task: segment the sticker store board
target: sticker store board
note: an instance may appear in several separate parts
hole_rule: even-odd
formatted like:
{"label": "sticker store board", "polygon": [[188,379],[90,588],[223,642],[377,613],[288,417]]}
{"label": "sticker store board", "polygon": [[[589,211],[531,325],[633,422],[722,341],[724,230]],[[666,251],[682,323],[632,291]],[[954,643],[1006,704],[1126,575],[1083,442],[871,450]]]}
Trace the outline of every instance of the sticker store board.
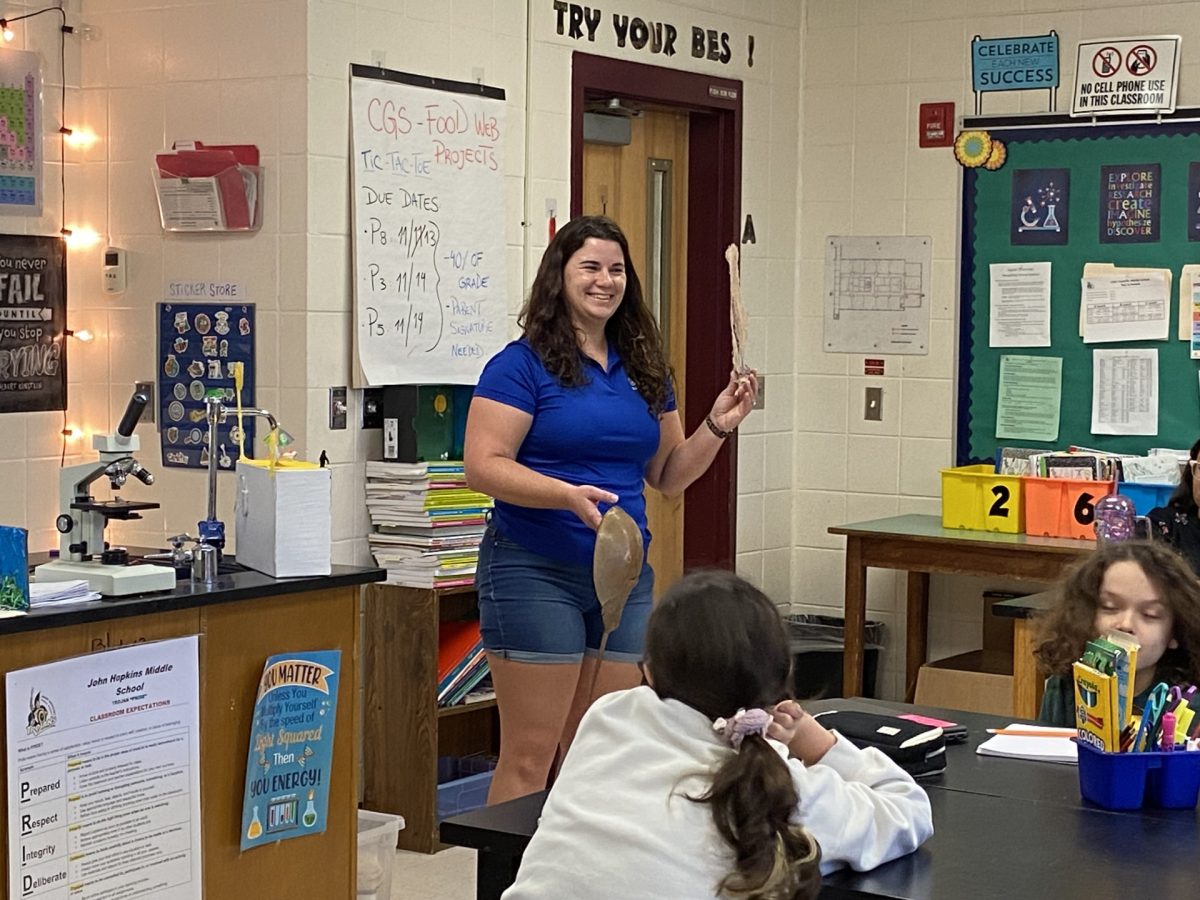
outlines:
{"label": "sticker store board", "polygon": [[[236,405],[236,385],[230,363],[243,363],[242,406],[255,407],[254,351],[256,326],[254,304],[158,303],[158,368],[160,436],[164,466],[208,468],[209,460],[205,398],[209,391],[221,391],[224,404],[232,410]],[[239,457],[237,415],[229,415],[218,427],[218,469],[233,470]],[[254,441],[256,416],[243,417],[244,445],[249,456],[255,456]]]}
{"label": "sticker store board", "polygon": [[352,67],[352,199],[354,242],[354,336],[357,387],[402,384],[475,384],[485,362],[507,342],[507,300],[505,288],[505,94],[498,88],[442,80],[358,65]]}
{"label": "sticker store board", "polygon": [[1141,112],[1172,112],[1175,108],[1178,74],[1178,58],[1181,38],[1176,34],[1141,38],[1109,39],[1081,42],[1078,46],[1075,87],[1072,97],[1071,116],[1083,117]]}

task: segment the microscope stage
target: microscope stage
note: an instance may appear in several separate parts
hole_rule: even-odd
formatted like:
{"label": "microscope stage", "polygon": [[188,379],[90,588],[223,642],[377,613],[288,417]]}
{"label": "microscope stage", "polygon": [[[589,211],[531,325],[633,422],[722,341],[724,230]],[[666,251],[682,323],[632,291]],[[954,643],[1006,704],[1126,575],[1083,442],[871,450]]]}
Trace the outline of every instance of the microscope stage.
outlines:
{"label": "microscope stage", "polygon": [[175,589],[176,584],[175,568],[150,564],[120,565],[106,565],[96,561],[75,561],[53,560],[35,568],[35,580],[39,582],[86,580],[92,590],[106,596],[122,596]]}

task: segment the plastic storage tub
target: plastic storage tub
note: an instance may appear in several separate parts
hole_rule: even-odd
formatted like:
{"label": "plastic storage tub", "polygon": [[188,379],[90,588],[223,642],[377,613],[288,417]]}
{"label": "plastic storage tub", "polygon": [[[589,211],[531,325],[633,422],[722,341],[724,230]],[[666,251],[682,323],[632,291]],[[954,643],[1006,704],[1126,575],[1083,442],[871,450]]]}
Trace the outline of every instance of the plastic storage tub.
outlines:
{"label": "plastic storage tub", "polygon": [[359,809],[357,822],[358,841],[357,882],[357,900],[390,900],[393,863],[399,832],[405,825],[402,816]]}
{"label": "plastic storage tub", "polygon": [[1024,508],[1021,476],[996,474],[993,464],[980,464],[945,469],[941,469],[942,487],[942,527],[1010,533],[1021,533],[1024,529]]}
{"label": "plastic storage tub", "polygon": [[438,821],[485,806],[496,762],[493,757],[438,757],[437,815]]}
{"label": "plastic storage tub", "polygon": [[1135,513],[1140,516],[1146,516],[1152,509],[1166,505],[1177,485],[1166,484],[1127,482],[1122,481],[1118,483],[1116,492],[1129,498],[1133,501],[1135,508]]}
{"label": "plastic storage tub", "polygon": [[1166,808],[1195,808],[1200,794],[1200,751],[1188,751],[1125,753],[1103,752],[1080,740],[1079,744],[1078,763],[1081,794],[1085,799],[1110,810],[1128,810],[1148,806]]}
{"label": "plastic storage tub", "polygon": [[1025,528],[1026,534],[1038,536],[1067,537],[1094,540],[1094,505],[1097,500],[1114,492],[1115,481],[1102,481],[1021,476],[1024,483]]}

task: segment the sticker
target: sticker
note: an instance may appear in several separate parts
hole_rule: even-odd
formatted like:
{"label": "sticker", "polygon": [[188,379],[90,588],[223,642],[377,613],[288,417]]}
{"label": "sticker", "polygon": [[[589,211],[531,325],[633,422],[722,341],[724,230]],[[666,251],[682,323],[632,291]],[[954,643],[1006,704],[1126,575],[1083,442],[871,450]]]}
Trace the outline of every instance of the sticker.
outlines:
{"label": "sticker", "polygon": [[213,359],[208,361],[208,379],[221,379],[225,376],[222,373],[221,363],[219,359]]}
{"label": "sticker", "polygon": [[199,444],[202,439],[202,431],[198,428],[192,428],[188,434],[187,443]]}
{"label": "sticker", "polygon": [[206,409],[202,408],[200,409],[194,409],[189,411],[188,415],[189,421],[196,423],[205,421],[207,414]]}
{"label": "sticker", "polygon": [[166,438],[169,444],[178,442],[179,436],[179,429],[175,426],[171,426],[166,429]]}
{"label": "sticker", "polygon": [[166,455],[166,461],[171,464],[186,465],[189,463],[189,458],[187,453],[180,451],[169,451]]}
{"label": "sticker", "polygon": [[228,340],[222,339],[219,343],[219,354],[221,358],[227,358],[229,354],[229,344]]}
{"label": "sticker", "polygon": [[222,388],[224,399],[232,401],[236,399],[236,393],[234,388],[230,387]]}
{"label": "sticker", "polygon": [[198,380],[193,380],[189,386],[189,393],[194,400],[201,400],[204,398],[205,390],[203,383]]}
{"label": "sticker", "polygon": [[174,341],[173,348],[176,353],[181,354],[185,353],[189,343],[188,339],[181,337],[177,337]]}
{"label": "sticker", "polygon": [[187,388],[185,384],[181,383],[174,383],[173,390],[174,397],[178,400],[183,400],[187,398]]}
{"label": "sticker", "polygon": [[232,458],[228,455],[224,442],[220,446],[220,453],[218,462],[220,467],[227,468],[232,468]]}
{"label": "sticker", "polygon": [[900,729],[896,727],[883,725],[877,728],[875,733],[883,734],[889,736],[893,736],[900,733]]}
{"label": "sticker", "polygon": [[182,335],[190,330],[187,314],[186,312],[177,312],[174,319],[174,326],[178,334]]}
{"label": "sticker", "polygon": [[247,317],[243,317],[239,319],[239,326],[238,324],[239,333],[243,336],[249,335],[251,331],[251,327]]}
{"label": "sticker", "polygon": [[217,334],[222,335],[228,334],[230,330],[229,320],[229,313],[224,311],[220,311],[215,313],[214,317],[216,321],[214,328]]}
{"label": "sticker", "polygon": [[175,378],[179,373],[179,363],[175,356],[171,353],[166,359],[163,366],[164,374],[169,378]]}
{"label": "sticker", "polygon": [[202,447],[199,460],[201,465],[207,465],[210,458],[207,446]]}
{"label": "sticker", "polygon": [[209,317],[206,313],[199,313],[195,316],[194,323],[195,327],[198,333],[202,335],[208,334],[211,329],[211,321]]}
{"label": "sticker", "polygon": [[202,351],[204,356],[209,357],[216,357],[218,354],[218,338],[214,335],[207,335],[202,338]]}
{"label": "sticker", "polygon": [[191,377],[196,378],[201,377],[205,371],[205,366],[203,360],[193,360],[188,367],[188,373]]}
{"label": "sticker", "polygon": [[171,402],[168,407],[168,415],[171,420],[177,422],[183,419],[184,413],[184,408],[182,403],[176,400]]}
{"label": "sticker", "polygon": [[242,431],[236,424],[229,429],[229,436],[232,442],[236,444],[240,444],[242,440]]}

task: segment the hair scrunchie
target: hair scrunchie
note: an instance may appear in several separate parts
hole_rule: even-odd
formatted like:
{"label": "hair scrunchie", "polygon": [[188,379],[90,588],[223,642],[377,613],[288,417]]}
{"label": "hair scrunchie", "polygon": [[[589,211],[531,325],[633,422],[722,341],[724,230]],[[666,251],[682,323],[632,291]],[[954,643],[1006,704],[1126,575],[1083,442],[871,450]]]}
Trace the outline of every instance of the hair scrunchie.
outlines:
{"label": "hair scrunchie", "polygon": [[766,737],[767,731],[773,719],[772,715],[766,710],[759,708],[748,709],[741,709],[729,719],[721,718],[716,719],[713,724],[714,731],[720,733],[735,750],[739,749],[745,737],[756,734]]}

